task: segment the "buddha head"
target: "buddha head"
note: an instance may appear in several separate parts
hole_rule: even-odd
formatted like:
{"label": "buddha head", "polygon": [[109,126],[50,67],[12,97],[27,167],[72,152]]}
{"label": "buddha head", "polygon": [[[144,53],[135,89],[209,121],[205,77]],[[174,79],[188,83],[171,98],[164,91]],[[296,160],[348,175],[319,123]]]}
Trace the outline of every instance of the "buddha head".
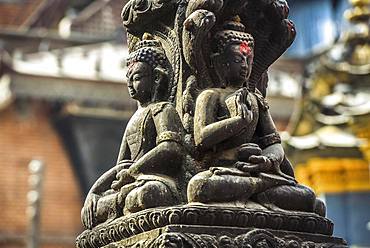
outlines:
{"label": "buddha head", "polygon": [[221,86],[226,87],[234,87],[238,88],[246,86],[251,73],[254,53],[254,38],[248,33],[246,33],[244,25],[240,22],[237,16],[234,20],[226,22],[223,27],[224,29],[216,33],[214,37],[214,46],[215,54],[212,55],[213,64],[221,82]]}
{"label": "buddha head", "polygon": [[129,56],[127,64],[128,65],[127,82],[128,89],[130,96],[141,104],[146,104],[159,101],[166,100],[168,96],[168,62],[164,51],[159,41],[152,39],[152,37],[147,35],[136,45],[133,52]]}

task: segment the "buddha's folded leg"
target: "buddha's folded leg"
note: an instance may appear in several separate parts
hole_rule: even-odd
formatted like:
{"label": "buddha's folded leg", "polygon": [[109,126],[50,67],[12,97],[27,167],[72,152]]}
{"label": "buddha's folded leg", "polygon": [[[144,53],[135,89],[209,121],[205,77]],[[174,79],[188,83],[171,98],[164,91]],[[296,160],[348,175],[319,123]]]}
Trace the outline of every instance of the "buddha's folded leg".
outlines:
{"label": "buddha's folded leg", "polygon": [[264,205],[273,205],[277,207],[285,210],[296,211],[311,212],[315,212],[320,215],[325,215],[325,209],[324,205],[321,201],[317,199],[313,191],[309,188],[302,185],[296,184],[298,185],[283,185],[274,187],[266,190],[256,195],[257,202],[258,202]]}
{"label": "buddha's folded leg", "polygon": [[249,174],[242,175],[241,173],[223,174],[224,173],[218,174],[210,170],[206,171],[200,172],[191,179],[188,185],[187,193],[189,202],[212,203],[218,203],[245,200],[249,199],[255,192],[259,192],[265,185],[265,183],[261,178],[248,176]]}
{"label": "buddha's folded leg", "polygon": [[171,206],[179,204],[179,197],[173,192],[177,190],[170,187],[173,187],[167,184],[160,181],[146,181],[143,185],[132,190],[127,196],[125,200],[125,204],[124,211],[125,214],[137,212],[145,209],[157,207]]}
{"label": "buddha's folded leg", "polygon": [[118,197],[118,193],[114,193],[114,194],[107,195],[100,198],[97,203],[96,214],[96,222],[98,223],[102,223],[106,221],[112,220],[122,215],[122,210],[120,210],[118,205],[117,202]]}
{"label": "buddha's folded leg", "polygon": [[97,202],[96,210],[94,218],[94,223],[99,224],[104,222],[113,220],[123,215],[123,211],[125,200],[129,192],[138,187],[144,184],[144,182],[135,182],[130,184],[124,185],[118,192],[113,190],[107,191],[105,195],[101,196]]}

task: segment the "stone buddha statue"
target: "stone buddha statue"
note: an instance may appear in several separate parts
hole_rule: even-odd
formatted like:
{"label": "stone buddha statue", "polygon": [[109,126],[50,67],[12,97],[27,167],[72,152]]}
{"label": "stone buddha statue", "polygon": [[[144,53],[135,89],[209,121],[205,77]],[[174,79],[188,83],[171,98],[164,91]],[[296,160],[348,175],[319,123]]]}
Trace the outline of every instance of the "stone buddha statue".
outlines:
{"label": "stone buddha statue", "polygon": [[[285,155],[280,138],[270,114],[266,96],[268,67],[293,43],[295,35],[294,25],[288,18],[289,9],[286,0],[257,1],[251,0],[190,0],[182,1],[160,0],[129,0],[122,13],[124,24],[127,28],[130,55],[128,61],[127,83],[130,96],[138,102],[138,109],[130,120],[125,131],[116,165],[100,177],[90,190],[82,211],[82,220],[87,229],[77,239],[77,248],[124,247],[148,248],[161,247],[272,247],[348,247],[343,239],[332,237],[333,223],[325,217],[325,205],[316,198],[312,190],[297,183],[292,166]],[[152,34],[156,39],[148,35],[141,36],[146,32]]]}
{"label": "stone buddha statue", "polygon": [[263,207],[297,211],[316,212],[321,215],[325,214],[324,206],[309,188],[297,184],[290,163],[286,160],[279,135],[272,120],[266,100],[253,84],[248,81],[252,69],[253,61],[254,41],[252,36],[244,31],[244,26],[236,19],[225,24],[223,30],[217,32],[214,36],[214,53],[212,58],[215,71],[218,75],[220,82],[220,87],[207,89],[200,93],[196,101],[194,119],[194,137],[196,148],[202,155],[199,160],[203,169],[190,180],[187,193],[189,202],[212,203],[244,204],[253,202]]}
{"label": "stone buddha statue", "polygon": [[185,201],[181,188],[182,168],[184,153],[182,142],[182,125],[179,117],[173,105],[166,101],[168,94],[169,66],[165,54],[158,41],[145,39],[136,45],[134,52],[130,54],[128,61],[127,85],[130,96],[139,103],[139,107],[128,123],[123,138],[118,158],[117,165],[102,175],[92,187],[86,199],[82,212],[82,220],[84,225],[90,229],[100,223],[106,222],[127,214],[150,208],[176,205]]}

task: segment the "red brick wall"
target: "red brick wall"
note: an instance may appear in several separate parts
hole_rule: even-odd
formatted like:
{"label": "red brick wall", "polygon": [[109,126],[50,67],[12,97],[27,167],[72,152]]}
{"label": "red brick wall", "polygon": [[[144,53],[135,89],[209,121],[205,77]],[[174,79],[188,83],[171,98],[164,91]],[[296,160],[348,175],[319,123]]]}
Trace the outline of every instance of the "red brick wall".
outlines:
{"label": "red brick wall", "polygon": [[18,27],[22,25],[30,16],[42,3],[45,0],[31,0],[33,1],[26,0],[26,1],[18,3],[1,3],[0,6],[0,27],[11,26]]}
{"label": "red brick wall", "polygon": [[82,229],[80,221],[80,211],[82,202],[78,184],[71,165],[64,150],[61,142],[49,119],[48,109],[45,104],[34,102],[26,105],[26,109],[21,111],[14,105],[0,111],[0,237],[0,247],[13,247],[13,242],[22,242],[27,229],[27,218],[26,213],[28,185],[28,162],[34,158],[40,158],[45,162],[44,183],[41,210],[41,230],[44,247],[73,247],[74,238]]}

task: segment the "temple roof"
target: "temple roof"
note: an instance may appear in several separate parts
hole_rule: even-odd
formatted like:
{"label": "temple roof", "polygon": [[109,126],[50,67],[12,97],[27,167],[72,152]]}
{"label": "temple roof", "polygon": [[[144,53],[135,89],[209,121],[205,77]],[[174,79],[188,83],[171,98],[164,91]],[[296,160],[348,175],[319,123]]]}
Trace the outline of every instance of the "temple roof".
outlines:
{"label": "temple roof", "polygon": [[[345,13],[345,17],[351,22],[349,28],[343,30],[341,37],[334,46],[312,63],[307,70],[310,74],[305,80],[302,98],[300,102],[300,110],[296,113],[297,118],[293,121],[292,135],[287,138],[287,144],[293,149],[293,153],[311,149],[310,156],[315,157],[325,156],[340,157],[347,153],[343,149],[348,148],[349,153],[362,159],[363,154],[350,151],[362,150],[369,145],[369,140],[358,138],[363,137],[355,127],[358,123],[367,122],[370,118],[370,44],[370,14],[368,1],[358,0],[352,0],[353,7]],[[324,150],[328,147],[341,149]]]}
{"label": "temple roof", "polygon": [[61,0],[35,0],[31,1],[16,1],[5,3],[0,3],[0,27],[7,27],[27,29],[38,27],[47,28],[55,27],[57,23],[64,15],[64,13],[69,4],[69,1]]}
{"label": "temple roof", "polygon": [[325,126],[308,135],[290,137],[287,142],[289,145],[301,150],[311,149],[315,148],[332,147],[360,147],[365,141],[358,138],[350,132],[344,130],[334,126]]}
{"label": "temple roof", "polygon": [[19,57],[15,56],[11,58],[3,54],[0,67],[2,71],[0,74],[0,85],[8,85],[7,87],[14,96],[24,98],[24,97],[42,99],[50,101],[78,102],[82,103],[87,102],[94,105],[109,106],[114,106],[119,109],[123,109],[132,110],[136,108],[136,103],[129,97],[125,83],[125,56],[127,56],[126,48],[120,44],[108,43],[100,43],[98,44],[60,49],[47,52],[41,52],[25,55]]}

